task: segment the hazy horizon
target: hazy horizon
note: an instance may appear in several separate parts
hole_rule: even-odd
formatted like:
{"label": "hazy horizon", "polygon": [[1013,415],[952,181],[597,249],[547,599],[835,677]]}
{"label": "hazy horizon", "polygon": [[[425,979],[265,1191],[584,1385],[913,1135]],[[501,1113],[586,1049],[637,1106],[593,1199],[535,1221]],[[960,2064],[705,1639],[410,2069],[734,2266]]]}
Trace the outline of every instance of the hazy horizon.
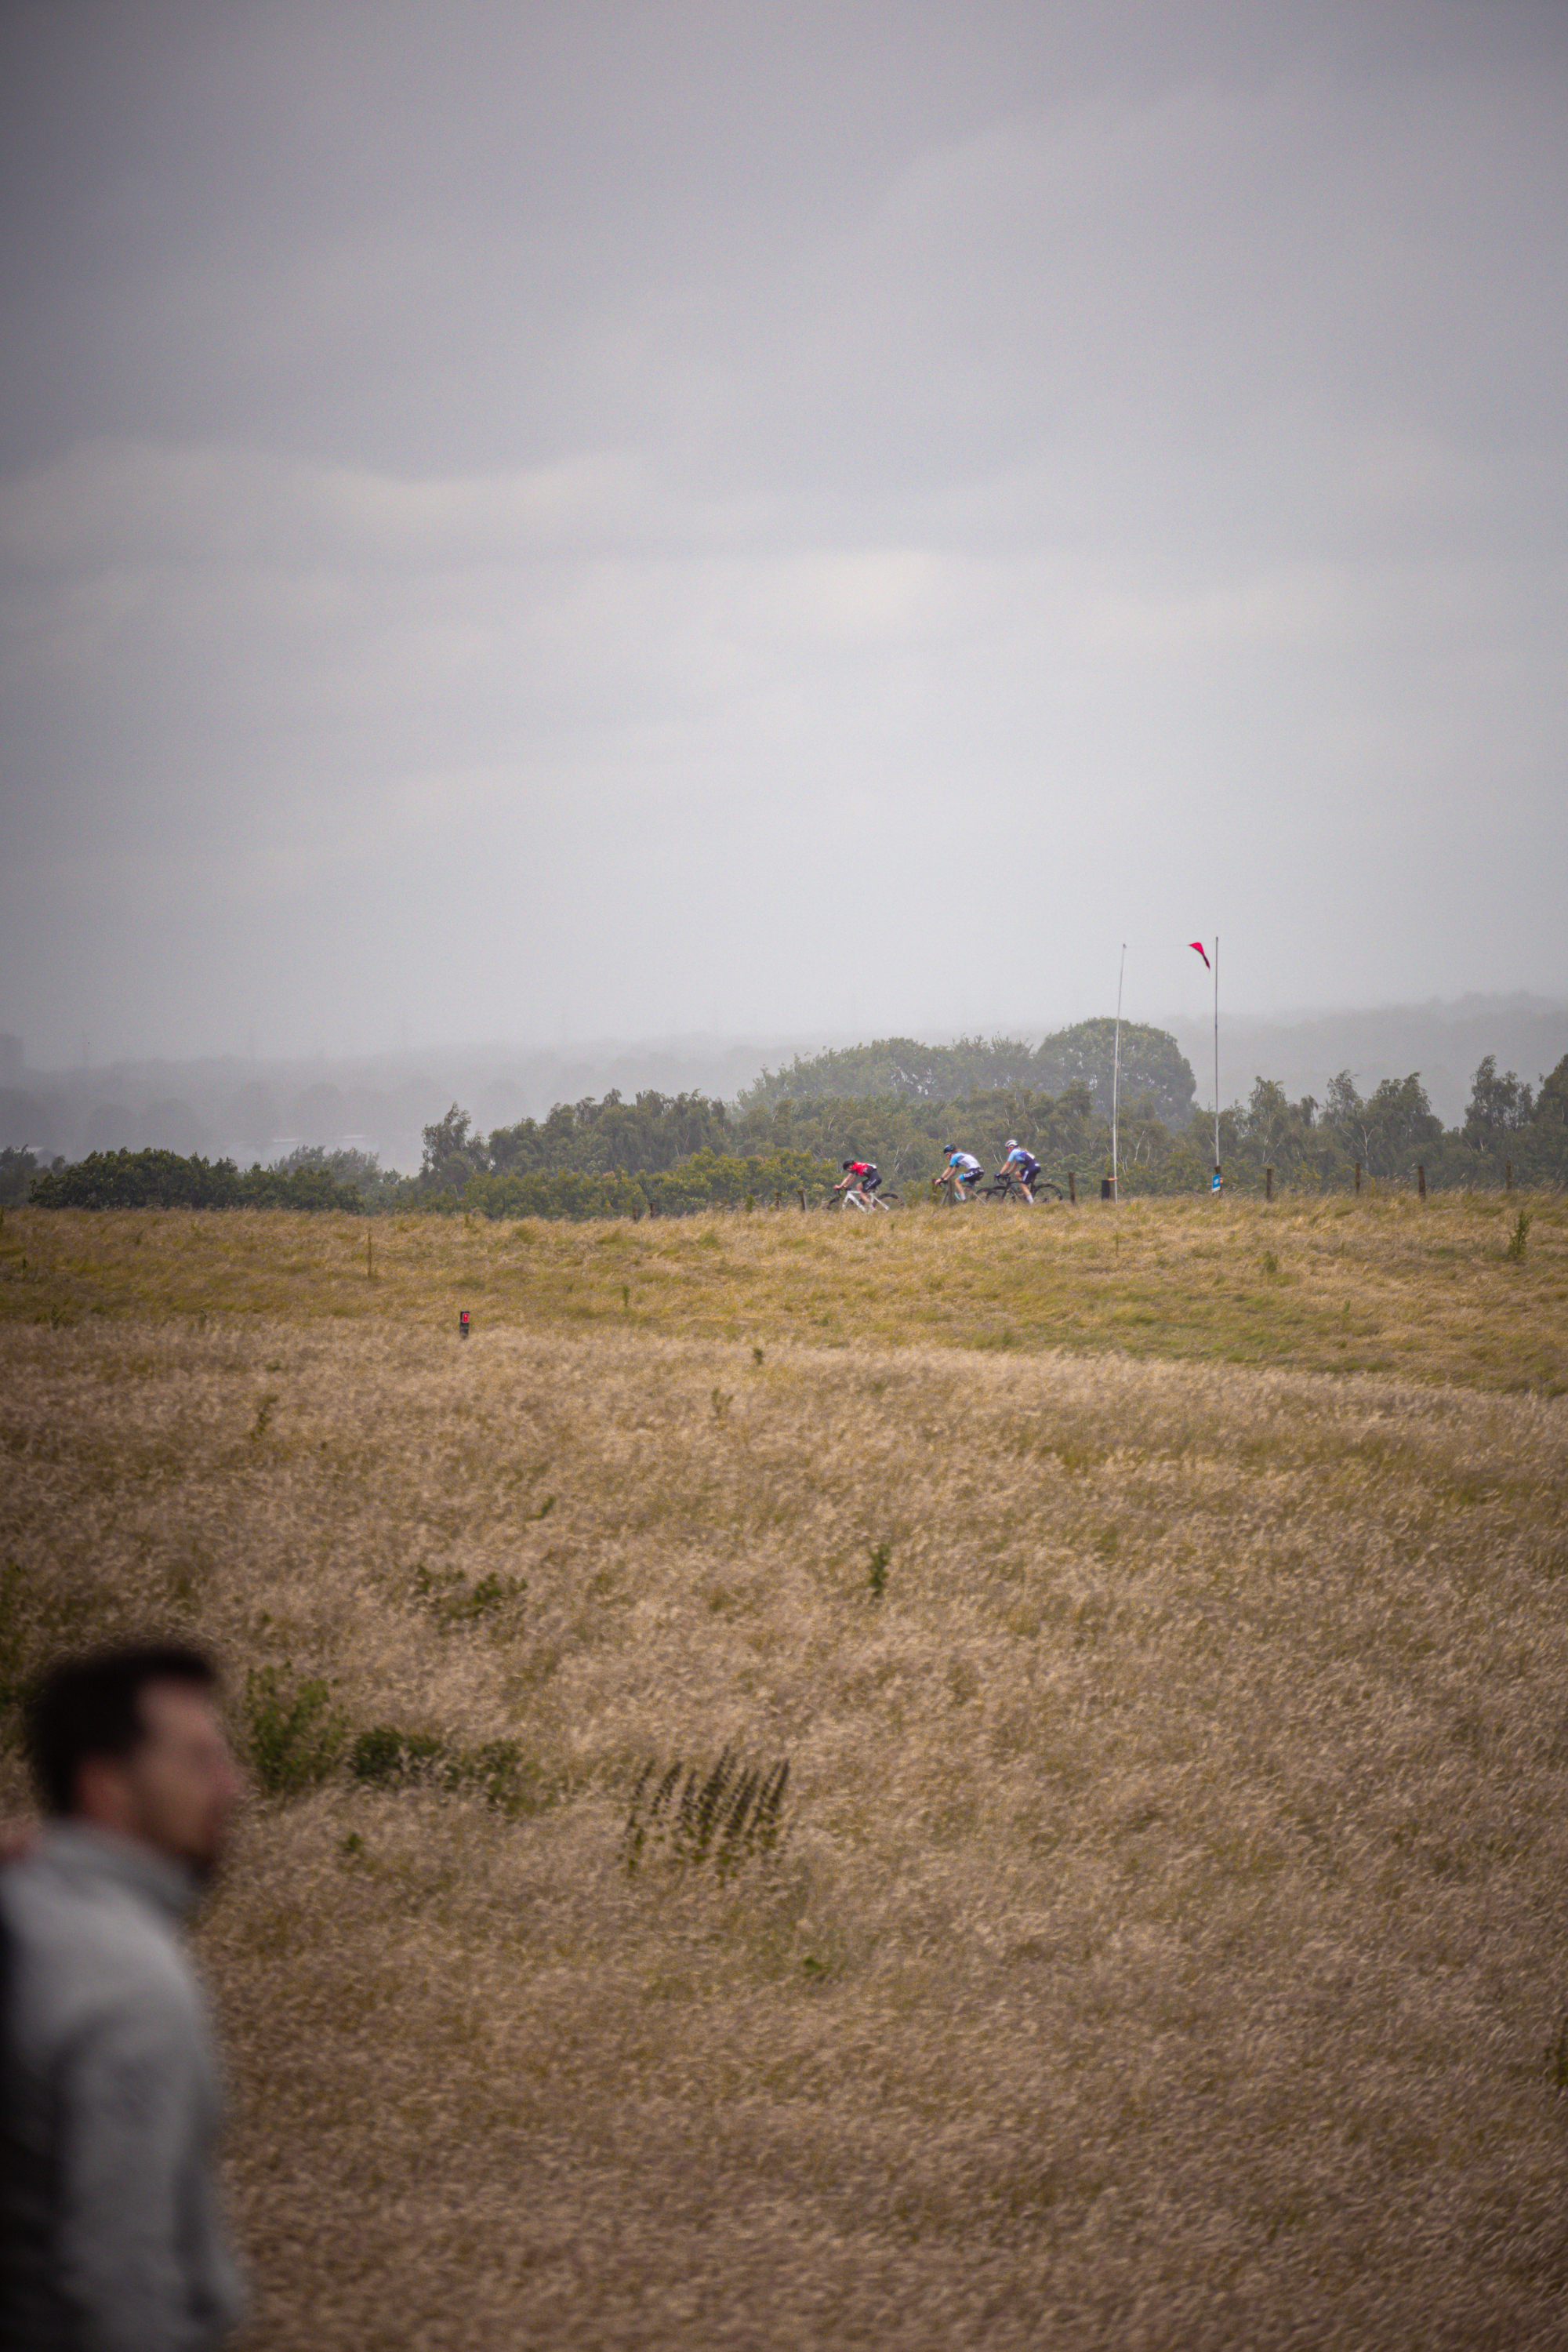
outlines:
{"label": "hazy horizon", "polygon": [[1208,0],[942,8],[669,5],[220,8],[160,0],[16,1],[0,16],[0,1021],[39,1066],[147,1055],[356,1056],[450,1037],[530,1036],[557,1054],[613,1039],[1033,1032],[1113,1010],[1123,940],[1128,1018],[1201,1025],[1210,982],[1188,941],[1222,940],[1222,1002],[1237,1020],[1521,992],[1568,1000],[1563,646],[1568,632],[1568,10],[1527,0],[1295,0],[1239,14]]}
{"label": "hazy horizon", "polygon": [[[311,1046],[270,1052],[257,1042],[210,1052],[166,1053],[142,1046],[108,1057],[91,1050],[40,1062],[28,1052],[26,1036],[1,1032],[27,1076],[65,1078],[110,1070],[232,1065],[307,1069],[324,1060],[347,1066],[489,1055],[576,1058],[692,1050],[806,1055],[905,1035],[928,1044],[951,1044],[964,1038],[1010,1037],[1036,1043],[1084,1019],[1114,1018],[1114,1003],[1068,1019],[957,1026],[948,1023],[920,1024],[904,1020],[879,1030],[828,1024],[768,1032],[732,1026],[662,1032],[631,1030],[563,1039],[501,1032],[403,1036],[362,1049]],[[1496,1021],[1512,1014],[1568,1023],[1568,994],[1551,996],[1517,989],[1503,994],[1474,991],[1458,997],[1431,996],[1419,1002],[1341,1005],[1303,1003],[1268,1012],[1223,1005],[1223,1034],[1238,1043],[1265,1032],[1356,1027],[1366,1023],[1411,1018],[1450,1026]],[[1125,1021],[1207,1040],[1213,1018],[1212,985],[1201,1014],[1123,1005]]]}
{"label": "hazy horizon", "polygon": [[[384,1167],[417,1168],[423,1129],[455,1102],[469,1111],[479,1132],[544,1115],[557,1103],[651,1091],[733,1099],[768,1067],[778,1070],[801,1055],[870,1042],[856,1033],[825,1030],[772,1036],[681,1036],[585,1041],[577,1046],[510,1041],[430,1041],[378,1055],[155,1059],[40,1069],[25,1062],[21,1040],[0,1032],[0,1143],[73,1159],[89,1150],[153,1146],[245,1160],[274,1158],[302,1143],[374,1151]],[[1568,1054],[1568,1004],[1521,995],[1268,1018],[1226,1013],[1221,1027],[1220,1095],[1224,1106],[1245,1101],[1257,1076],[1278,1081],[1293,1100],[1308,1093],[1321,1102],[1331,1076],[1345,1068],[1366,1094],[1383,1079],[1419,1073],[1433,1108],[1448,1127],[1460,1122],[1477,1065],[1487,1053],[1532,1084]],[[1174,1034],[1194,1070],[1198,1110],[1213,1108],[1212,1017],[1150,1021]],[[1030,1026],[1022,1039],[1037,1046],[1043,1032]],[[939,1031],[921,1042],[954,1042]]]}

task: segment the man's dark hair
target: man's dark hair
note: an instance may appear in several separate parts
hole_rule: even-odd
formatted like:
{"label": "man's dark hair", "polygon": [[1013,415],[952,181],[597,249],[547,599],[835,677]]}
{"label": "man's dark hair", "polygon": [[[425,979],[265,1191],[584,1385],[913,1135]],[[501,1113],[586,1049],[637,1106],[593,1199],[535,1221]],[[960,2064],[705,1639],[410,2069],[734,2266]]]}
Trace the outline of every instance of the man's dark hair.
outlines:
{"label": "man's dark hair", "polygon": [[29,1696],[26,1717],[26,1749],[45,1811],[58,1817],[74,1810],[79,1768],[89,1757],[130,1757],[146,1733],[140,1708],[142,1690],[150,1684],[173,1681],[210,1693],[216,1689],[219,1675],[205,1654],[186,1645],[150,1643],[115,1647],[61,1660],[47,1670]]}

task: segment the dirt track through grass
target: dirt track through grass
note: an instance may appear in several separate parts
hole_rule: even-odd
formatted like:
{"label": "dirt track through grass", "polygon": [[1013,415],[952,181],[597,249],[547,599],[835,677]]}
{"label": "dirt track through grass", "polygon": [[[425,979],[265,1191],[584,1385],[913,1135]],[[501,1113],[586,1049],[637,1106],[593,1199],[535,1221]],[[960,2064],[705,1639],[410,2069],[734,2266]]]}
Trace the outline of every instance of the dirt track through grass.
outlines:
{"label": "dirt track through grass", "polygon": [[[1149,1253],[1147,1359],[1111,1351],[1114,1270],[1070,1349],[961,1348],[956,1331],[1015,1328],[1020,1268],[1053,1300],[1085,1242],[1067,1224],[910,1219],[889,1232],[748,1223],[510,1235],[425,1223],[366,1285],[363,1230],[281,1219],[57,1221],[4,1293],[5,1668],[78,1632],[157,1620],[193,1625],[244,1670],[331,1677],[346,1738],[384,1723],[461,1754],[513,1743],[504,1797],[351,1782],[254,1805],[240,1862],[205,1929],[237,2076],[233,2190],[260,2288],[258,2345],[859,2346],[1558,2345],[1565,2309],[1568,1968],[1568,1404],[1553,1394],[1563,1233],[1548,1203],[1521,1267],[1500,1260],[1505,1227],[1456,1205],[1415,1232],[1378,1203],[1348,1239],[1329,1213],[1226,1227],[1309,1295],[1300,1369],[1289,1327],[1229,1299],[1204,1324],[1217,1229],[1186,1210],[1119,1223],[1123,1253]],[[621,1832],[638,1765],[723,1748],[791,1759],[790,1838],[776,1866],[622,1865]],[[1349,1300],[1422,1378],[1316,1371]],[[1384,1269],[1375,1308],[1355,1290],[1354,1236]],[[329,1258],[358,1239],[357,1303]],[[953,1320],[923,1336],[933,1280]]]}

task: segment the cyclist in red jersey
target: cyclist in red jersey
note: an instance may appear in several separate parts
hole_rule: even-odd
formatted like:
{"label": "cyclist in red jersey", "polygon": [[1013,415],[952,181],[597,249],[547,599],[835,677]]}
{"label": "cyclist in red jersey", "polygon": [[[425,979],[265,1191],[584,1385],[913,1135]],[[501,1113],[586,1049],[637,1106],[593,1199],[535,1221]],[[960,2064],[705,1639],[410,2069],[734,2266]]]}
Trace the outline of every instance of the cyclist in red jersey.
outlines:
{"label": "cyclist in red jersey", "polygon": [[875,1162],[847,1160],[842,1163],[844,1173],[834,1190],[837,1192],[852,1191],[869,1200],[882,1181],[879,1171]]}

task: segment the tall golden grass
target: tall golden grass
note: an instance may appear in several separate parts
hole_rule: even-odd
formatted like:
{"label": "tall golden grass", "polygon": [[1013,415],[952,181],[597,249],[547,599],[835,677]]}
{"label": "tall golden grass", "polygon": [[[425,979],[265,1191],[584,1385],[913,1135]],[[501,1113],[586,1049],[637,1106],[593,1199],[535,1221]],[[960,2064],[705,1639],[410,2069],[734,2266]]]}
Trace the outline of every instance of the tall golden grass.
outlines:
{"label": "tall golden grass", "polygon": [[[195,1627],[226,1660],[242,1728],[246,1670],[327,1683],[344,1743],[378,1724],[458,1756],[512,1743],[501,1803],[431,1774],[377,1788],[338,1768],[305,1796],[254,1800],[234,1868],[202,1932],[237,2083],[230,2188],[257,2280],[256,2346],[1551,2346],[1568,2338],[1568,1406],[1563,1402],[1568,1234],[1561,1202],[1538,1199],[1522,1261],[1502,1255],[1518,1204],[1367,1202],[908,1215],[870,1224],[756,1215],[635,1229],[376,1225],[373,1283],[361,1226],[273,1217],[6,1217],[0,1242],[5,1595],[0,1669],[12,1675],[63,1639],[154,1622]],[[712,1764],[723,1748],[791,1767],[783,1850],[731,1874],[656,1845],[627,1873],[623,1831],[646,1762]]]}
{"label": "tall golden grass", "polygon": [[[290,1321],[361,1320],[453,1329],[465,1304],[476,1328],[626,1328],[658,1336],[811,1339],[823,1343],[1122,1350],[1136,1355],[1373,1371],[1555,1394],[1568,1386],[1568,1202],[1561,1195],[1447,1194],[1428,1201],[1389,1193],[1257,1201],[1131,1202],[1117,1209],[922,1204],[888,1217],[801,1215],[798,1207],[691,1218],[574,1224],[413,1216],[371,1220],[282,1213],[8,1212],[0,1218],[0,1318],[67,1324],[83,1316],[259,1315]],[[1530,1220],[1522,1258],[1506,1255],[1521,1212]]]}

